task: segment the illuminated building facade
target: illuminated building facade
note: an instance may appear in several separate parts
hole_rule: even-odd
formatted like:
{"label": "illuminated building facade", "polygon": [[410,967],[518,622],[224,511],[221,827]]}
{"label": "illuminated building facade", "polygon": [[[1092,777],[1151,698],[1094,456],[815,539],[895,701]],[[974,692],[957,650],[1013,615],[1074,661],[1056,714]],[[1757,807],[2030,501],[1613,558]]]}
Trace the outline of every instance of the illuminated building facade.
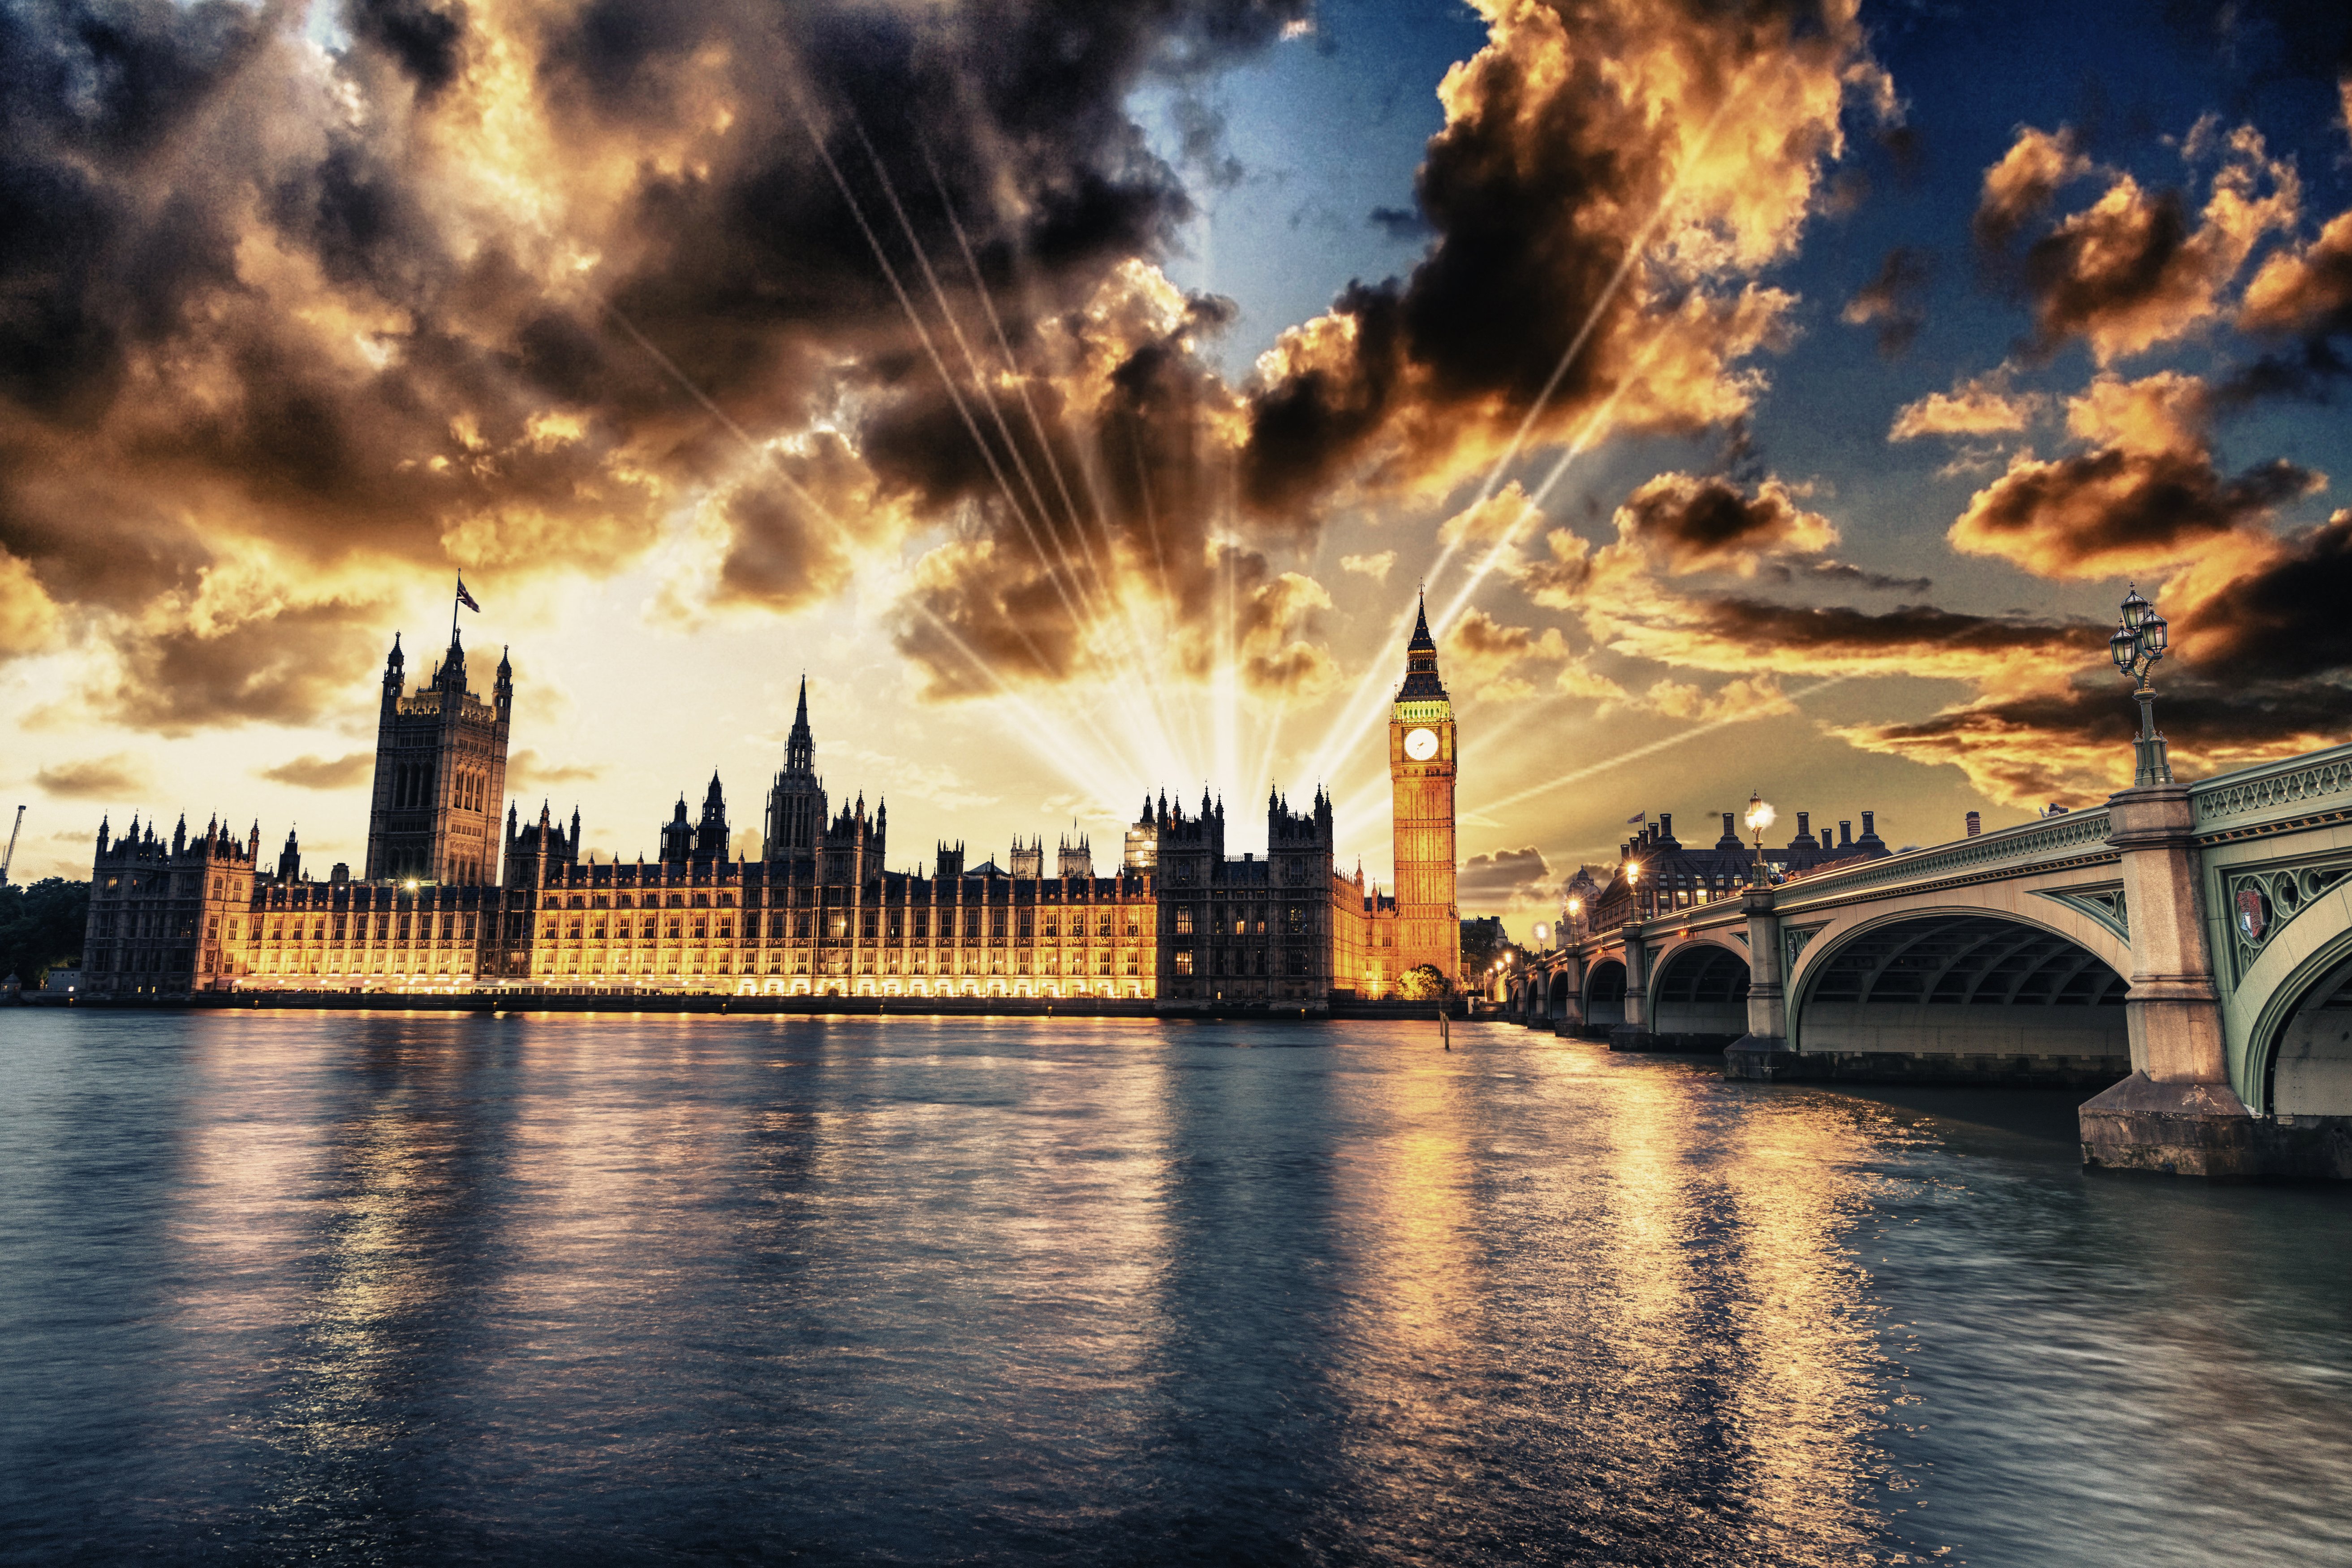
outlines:
{"label": "illuminated building facade", "polygon": [[1437,652],[1423,606],[1408,647],[1407,672],[1392,703],[1389,732],[1389,765],[1391,777],[1397,973],[1427,964],[1451,984],[1459,977],[1460,928],[1456,882],[1455,726],[1449,699],[1438,670]]}
{"label": "illuminated building facade", "polygon": [[[584,858],[580,815],[525,823],[512,805],[497,839],[472,837],[481,789],[503,780],[513,672],[502,661],[490,705],[468,693],[456,640],[427,687],[405,693],[397,646],[387,668],[366,878],[309,879],[291,835],[273,873],[257,865],[258,828],[240,846],[216,824],[194,840],[159,841],[152,829],[98,844],[84,981],[89,995],[123,997],[236,989],[413,993],[465,991],[1149,1000],[1170,1011],[1238,1005],[1323,1011],[1334,996],[1384,996],[1411,964],[1459,950],[1410,923],[1452,911],[1453,870],[1429,862],[1452,846],[1451,712],[1442,717],[1443,785],[1420,784],[1396,829],[1400,870],[1410,868],[1419,904],[1390,897],[1335,870],[1331,801],[1320,788],[1303,812],[1275,793],[1267,802],[1267,854],[1224,855],[1224,809],[1204,794],[1198,816],[1147,800],[1113,875],[1096,876],[1088,839],[1066,835],[1049,868],[1042,839],[1016,841],[1003,869],[992,861],[967,871],[962,845],[939,845],[929,871],[887,869],[887,805],[857,798],[829,814],[803,688],[782,767],[771,783],[761,856],[731,855],[727,800],[715,775],[694,819],[682,795],[658,835],[659,858],[631,863]],[[1424,623],[1416,633],[1407,685],[1435,662]]]}

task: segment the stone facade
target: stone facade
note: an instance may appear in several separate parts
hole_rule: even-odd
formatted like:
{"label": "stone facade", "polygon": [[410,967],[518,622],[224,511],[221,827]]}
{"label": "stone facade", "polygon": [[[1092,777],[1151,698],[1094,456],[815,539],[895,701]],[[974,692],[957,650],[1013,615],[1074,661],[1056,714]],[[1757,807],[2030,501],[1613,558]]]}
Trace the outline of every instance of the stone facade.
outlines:
{"label": "stone facade", "polygon": [[405,688],[404,658],[396,637],[383,677],[378,740],[364,873],[365,880],[479,885],[496,882],[499,863],[497,823],[504,791],[513,699],[511,666],[502,654],[489,704],[467,689],[467,660],[454,628],[449,649],[431,678],[411,693]]}
{"label": "stone facade", "polygon": [[713,775],[696,816],[679,796],[650,863],[584,859],[580,816],[525,822],[514,806],[477,837],[483,791],[502,785],[514,681],[503,659],[488,705],[468,692],[457,642],[425,688],[407,692],[397,643],[386,667],[366,877],[310,879],[291,834],[273,871],[258,864],[258,827],[240,845],[215,823],[192,842],[183,827],[167,845],[150,828],[114,841],[101,826],[87,944],[89,994],[116,998],[238,989],[413,993],[469,990],[1150,1000],[1171,1011],[1239,1005],[1326,1010],[1334,996],[1383,997],[1414,962],[1459,967],[1454,900],[1451,716],[1423,713],[1436,666],[1424,619],[1408,656],[1413,725],[1443,724],[1442,773],[1421,765],[1401,777],[1396,852],[1421,900],[1411,906],[1335,868],[1331,801],[1319,787],[1304,811],[1270,794],[1265,855],[1225,856],[1223,806],[1204,795],[1198,815],[1150,800],[1127,831],[1117,873],[1097,877],[1087,839],[1066,835],[1049,863],[1040,837],[968,871],[962,844],[938,846],[929,871],[887,869],[887,805],[858,797],[829,813],[803,683],[784,763],[769,787],[761,856],[735,855],[722,781]]}

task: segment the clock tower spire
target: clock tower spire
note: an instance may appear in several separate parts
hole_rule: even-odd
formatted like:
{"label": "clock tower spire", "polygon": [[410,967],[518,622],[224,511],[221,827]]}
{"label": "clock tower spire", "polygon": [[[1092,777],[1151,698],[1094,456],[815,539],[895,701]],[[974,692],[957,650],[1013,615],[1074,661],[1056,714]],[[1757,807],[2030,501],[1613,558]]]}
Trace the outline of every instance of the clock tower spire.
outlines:
{"label": "clock tower spire", "polygon": [[1455,821],[1455,726],[1450,702],[1438,670],[1437,648],[1427,625],[1424,594],[1408,647],[1405,678],[1393,700],[1390,728],[1390,767],[1392,789],[1392,837],[1399,949],[1395,966],[1399,975],[1421,964],[1433,965],[1451,985],[1458,981],[1460,948]]}

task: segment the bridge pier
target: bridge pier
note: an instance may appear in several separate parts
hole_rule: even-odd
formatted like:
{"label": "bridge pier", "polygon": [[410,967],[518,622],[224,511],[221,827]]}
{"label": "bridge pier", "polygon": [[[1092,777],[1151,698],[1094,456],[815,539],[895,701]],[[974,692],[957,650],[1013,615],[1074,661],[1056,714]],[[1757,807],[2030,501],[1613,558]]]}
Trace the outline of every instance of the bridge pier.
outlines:
{"label": "bridge pier", "polygon": [[1789,1040],[1780,923],[1776,914],[1772,890],[1769,885],[1751,885],[1744,896],[1749,949],[1749,980],[1748,994],[1748,1033],[1726,1048],[1724,1075],[1727,1079],[1769,1082],[1795,1076],[1797,1056]]}
{"label": "bridge pier", "polygon": [[1566,981],[1559,1008],[1551,1015],[1550,1026],[1555,1036],[1575,1037],[1583,1035],[1586,1025],[1584,1004],[1585,964],[1581,952],[1572,947],[1564,951],[1558,962],[1560,973]]}
{"label": "bridge pier", "polygon": [[1646,1013],[1649,982],[1647,952],[1639,921],[1628,921],[1622,928],[1624,940],[1623,959],[1626,978],[1622,1022],[1612,1028],[1607,1038],[1612,1051],[1633,1051],[1653,1049],[1655,1042]]}
{"label": "bridge pier", "polygon": [[2231,1086],[2211,949],[2200,893],[2200,867],[2189,786],[2167,782],[2121,791],[2110,798],[2110,843],[2119,850],[2133,966],[2125,1004],[2133,1070],[2129,1077],[2086,1102],[2078,1112],[2084,1164],[2088,1168],[2240,1178],[2269,1173],[2263,1131]]}

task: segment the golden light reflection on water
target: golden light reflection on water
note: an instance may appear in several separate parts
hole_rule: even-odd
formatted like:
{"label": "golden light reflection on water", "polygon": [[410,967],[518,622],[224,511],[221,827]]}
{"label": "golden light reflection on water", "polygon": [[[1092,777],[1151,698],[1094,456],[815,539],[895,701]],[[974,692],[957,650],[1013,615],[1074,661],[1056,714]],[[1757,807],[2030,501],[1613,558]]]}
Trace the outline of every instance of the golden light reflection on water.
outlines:
{"label": "golden light reflection on water", "polygon": [[105,1519],[126,1556],[202,1538],[230,1558],[502,1562],[638,1539],[725,1556],[860,1552],[908,1561],[1143,1561],[1181,1542],[1200,1560],[1802,1563],[1918,1561],[1953,1542],[1985,1562],[2206,1561],[2200,1521],[2266,1562],[2339,1563],[2349,1546],[2341,1268],[2352,1215],[2317,1195],[2085,1182],[2063,1135],[2011,1133],[1863,1097],[1727,1085],[1705,1067],[1496,1030],[1459,1030],[1450,1056],[1423,1029],[964,1020],[267,1016],[52,1020],[11,1033],[0,1074],[17,1112],[0,1123],[0,1457],[38,1482],[0,1494],[0,1538],[74,1543],[77,1519]]}
{"label": "golden light reflection on water", "polygon": [[1762,1538],[1782,1552],[1796,1544],[1859,1547],[1868,1539],[1868,1489],[1881,1478],[1874,1430],[1884,1407],[1885,1366],[1877,1351],[1875,1317],[1865,1299],[1866,1275],[1843,1243],[1867,1199],[1854,1168],[1867,1153],[1849,1116],[1813,1100],[1793,1100],[1742,1114],[1724,1128],[1723,1194],[1733,1234],[1738,1287],[1726,1300],[1726,1331],[1739,1349],[1739,1373],[1727,1390],[1732,1426],[1738,1436],[1743,1477]]}

